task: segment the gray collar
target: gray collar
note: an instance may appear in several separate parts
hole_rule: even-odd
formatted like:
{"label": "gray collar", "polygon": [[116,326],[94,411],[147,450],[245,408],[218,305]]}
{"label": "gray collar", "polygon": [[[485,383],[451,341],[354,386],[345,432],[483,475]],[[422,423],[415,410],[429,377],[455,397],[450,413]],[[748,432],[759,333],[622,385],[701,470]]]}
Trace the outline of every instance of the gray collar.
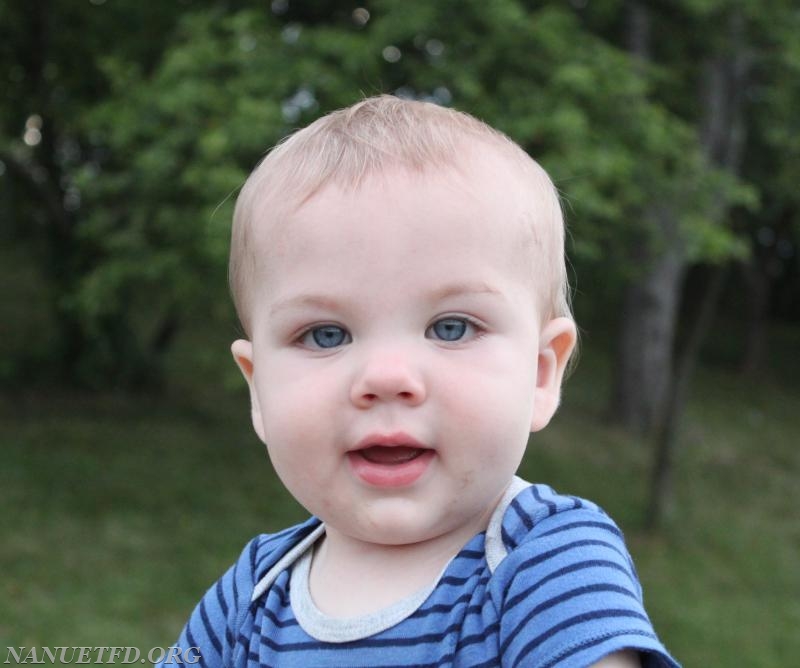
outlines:
{"label": "gray collar", "polygon": [[[448,564],[431,584],[392,605],[371,614],[350,618],[333,618],[326,615],[317,608],[311,597],[308,585],[313,546],[325,532],[325,524],[321,524],[306,537],[286,553],[264,576],[255,586],[251,601],[256,600],[268,589],[281,572],[290,567],[290,602],[299,625],[312,637],[320,641],[335,643],[349,642],[374,635],[401,622],[415,612],[436,587]],[[503,517],[513,499],[531,484],[515,476],[493,512],[487,527],[485,541],[486,557],[490,572],[494,572],[507,554],[501,533]]]}

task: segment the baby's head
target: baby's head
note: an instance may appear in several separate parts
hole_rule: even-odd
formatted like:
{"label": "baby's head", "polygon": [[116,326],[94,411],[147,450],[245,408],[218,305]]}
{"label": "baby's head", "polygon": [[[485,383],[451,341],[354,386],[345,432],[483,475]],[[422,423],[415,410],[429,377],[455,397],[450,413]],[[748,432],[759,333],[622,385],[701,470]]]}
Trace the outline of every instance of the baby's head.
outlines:
{"label": "baby's head", "polygon": [[[571,317],[569,291],[564,250],[564,224],[558,194],[546,172],[515,143],[505,135],[468,114],[430,103],[406,100],[386,95],[364,100],[348,108],[330,113],[288,137],[270,152],[248,178],[237,201],[234,217],[230,259],[230,284],[238,316],[246,334],[250,336],[253,286],[269,240],[266,228],[286,223],[296,209],[326,185],[333,184],[348,189],[357,189],[366,179],[400,169],[424,174],[446,169],[466,171],[490,154],[501,157],[520,188],[525,191],[529,206],[520,213],[528,235],[525,240],[531,277],[539,294],[542,318]],[[499,226],[509,221],[491,221]]]}
{"label": "baby's head", "polygon": [[546,173],[509,139],[468,115],[429,104],[379,96],[324,117],[288,139],[271,152],[246,182],[235,210],[230,281],[247,338],[234,342],[232,352],[250,387],[253,424],[285,486],[311,512],[324,520],[330,535],[394,545],[449,537],[455,546],[481,530],[520,463],[530,434],[546,426],[557,407],[562,376],[575,342],[575,328],[568,309],[562,216],[557,195]]}

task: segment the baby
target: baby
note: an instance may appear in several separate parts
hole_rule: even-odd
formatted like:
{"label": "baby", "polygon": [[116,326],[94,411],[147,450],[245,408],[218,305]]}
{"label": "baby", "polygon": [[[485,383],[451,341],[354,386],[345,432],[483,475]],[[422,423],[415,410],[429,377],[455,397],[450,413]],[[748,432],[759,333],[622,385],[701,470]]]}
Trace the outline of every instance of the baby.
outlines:
{"label": "baby", "polygon": [[231,351],[250,388],[253,425],[284,485],[313,516],[303,524],[250,541],[234,566],[204,595],[176,645],[194,648],[204,666],[384,667],[417,666],[677,666],[659,641],[644,610],[639,582],[618,528],[595,504],[515,477],[531,433],[545,428],[558,406],[562,379],[577,340],[570,312],[564,254],[564,228],[558,197],[546,173],[507,137],[470,116],[431,104],[380,96],[323,117],[278,145],[253,172],[240,194],[234,217],[231,262],[232,291],[247,339],[235,340]]}

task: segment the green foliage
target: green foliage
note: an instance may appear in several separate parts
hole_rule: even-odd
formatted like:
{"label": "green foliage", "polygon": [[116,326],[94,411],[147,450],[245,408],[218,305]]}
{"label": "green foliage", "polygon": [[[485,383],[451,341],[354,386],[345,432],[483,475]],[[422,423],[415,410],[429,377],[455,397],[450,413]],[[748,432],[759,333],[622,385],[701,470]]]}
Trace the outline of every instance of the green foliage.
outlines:
{"label": "green foliage", "polygon": [[[446,102],[474,113],[509,133],[551,171],[571,208],[578,260],[622,255],[631,238],[647,226],[642,212],[652,200],[674,193],[682,215],[690,220],[685,233],[699,254],[711,247],[717,253],[734,245],[728,229],[697,215],[716,173],[702,164],[691,128],[648,99],[648,85],[627,54],[586,31],[573,13],[553,4],[531,13],[515,1],[419,4],[385,0],[372,6],[372,18],[365,29],[335,23],[307,26],[278,23],[260,11],[245,11],[223,18],[206,14],[188,15],[181,23],[180,36],[150,79],[136,79],[113,63],[106,70],[119,95],[92,116],[92,126],[106,128],[113,153],[136,156],[132,164],[119,163],[129,176],[111,196],[162,202],[179,198],[174,227],[194,226],[210,206],[236,188],[257,156],[292,128],[329,109],[354,101],[361,95],[387,90]],[[379,56],[388,45],[399,49],[399,60],[389,63]],[[223,228],[228,222],[222,215],[216,219]],[[191,275],[191,261],[181,270]]]}
{"label": "green foliage", "polygon": [[[122,1],[98,6],[53,0],[49,13],[27,12],[13,3],[0,9],[5,30],[0,52],[13,84],[1,108],[0,159],[9,163],[0,183],[0,203],[18,238],[38,250],[35,259],[52,287],[50,309],[67,345],[64,354],[85,358],[66,374],[88,381],[131,383],[139,363],[156,370],[169,341],[159,334],[196,311],[214,313],[225,300],[224,279],[230,216],[238,188],[265,151],[293,129],[365,95],[387,91],[452,105],[471,112],[509,134],[547,168],[562,193],[573,237],[571,254],[580,272],[603,273],[611,284],[630,278],[630,248],[643,240],[657,248],[661,240],[648,214],[654,203],[668,202],[677,217],[689,259],[717,261],[746,255],[748,242],[725,213],[732,209],[756,226],[766,197],[796,204],[798,75],[797,16],[788,0],[740,3],[729,0],[687,0],[655,9],[655,30],[671,39],[656,39],[652,64],[635,61],[624,44],[626,3],[590,3],[578,10],[563,2],[526,3],[519,0],[418,2],[374,0],[357,21],[353,3],[333,1],[314,7],[291,3],[274,15],[261,2],[198,0],[183,7]],[[760,150],[738,177],[712,164],[698,141],[700,64],[734,47],[715,26],[737,11],[745,17],[743,36],[757,74],[753,94],[759,106],[748,126],[750,144]],[[42,145],[25,146],[21,133],[30,112],[40,113],[44,124]],[[120,25],[149,25],[148,39],[119,31]],[[44,40],[40,63],[30,50],[35,39]],[[74,30],[44,29],[55,24],[75,26]],[[123,351],[137,360],[128,364],[119,358]],[[28,218],[42,221],[38,227],[22,223]],[[15,53],[27,56],[14,65]]]}

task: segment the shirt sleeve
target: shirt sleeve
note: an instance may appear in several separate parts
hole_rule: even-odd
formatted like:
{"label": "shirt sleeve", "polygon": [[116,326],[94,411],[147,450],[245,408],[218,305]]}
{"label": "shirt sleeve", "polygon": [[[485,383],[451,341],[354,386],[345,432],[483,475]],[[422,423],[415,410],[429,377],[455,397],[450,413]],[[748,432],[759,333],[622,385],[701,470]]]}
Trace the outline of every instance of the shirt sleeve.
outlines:
{"label": "shirt sleeve", "polygon": [[253,589],[253,575],[259,540],[255,538],[247,545],[237,561],[205,594],[193,611],[177,642],[156,667],[161,668],[176,668],[175,664],[187,664],[202,668],[219,668],[232,665],[237,638],[235,637],[242,615],[246,612]]}
{"label": "shirt sleeve", "polygon": [[549,668],[585,668],[610,654],[627,648],[640,651],[643,668],[680,668],[660,642],[644,609],[641,587],[621,532],[607,515],[593,508],[580,508],[564,512],[558,512],[537,522],[523,541],[512,550],[498,568],[492,584],[500,615],[500,651],[503,666]]}

